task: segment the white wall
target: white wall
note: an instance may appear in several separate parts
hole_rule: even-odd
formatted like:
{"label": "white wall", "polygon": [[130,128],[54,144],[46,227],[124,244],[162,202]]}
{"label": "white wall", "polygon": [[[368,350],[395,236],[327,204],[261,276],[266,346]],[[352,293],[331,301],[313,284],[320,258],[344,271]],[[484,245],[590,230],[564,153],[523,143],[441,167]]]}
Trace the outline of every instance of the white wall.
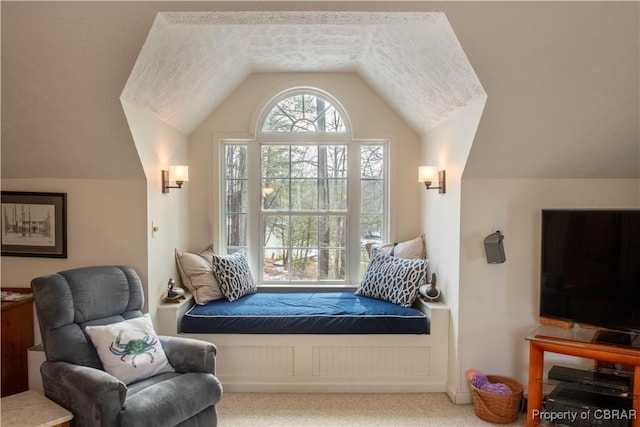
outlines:
{"label": "white wall", "polygon": [[[178,280],[173,248],[187,246],[189,221],[187,204],[189,183],[181,190],[171,190],[169,194],[161,194],[160,170],[170,164],[187,163],[187,138],[148,112],[135,107],[125,106],[132,133],[148,180],[84,179],[2,179],[2,191],[39,191],[67,193],[68,257],[64,259],[2,256],[1,261],[2,286],[29,287],[31,279],[40,275],[53,273],[67,269],[95,265],[128,265],[134,267],[140,276],[145,290],[145,310],[154,315],[162,293],[170,276]],[[155,239],[151,237],[151,220],[157,221],[160,231]]]}
{"label": "white wall", "polygon": [[[188,164],[187,152],[188,148],[187,137],[162,121],[149,111],[123,101],[122,103],[147,180],[146,185],[145,203],[141,207],[145,220],[145,241],[148,255],[146,267],[148,279],[145,283],[145,297],[148,311],[155,317],[157,307],[161,301],[161,294],[165,290],[169,278],[174,278],[179,285],[180,280],[175,261],[175,248],[185,248],[187,244],[189,226],[188,199],[191,183],[186,181],[182,189],[170,189],[168,194],[162,193],[161,170],[168,170],[170,164]],[[152,233],[153,222],[160,228],[156,234]]]}
{"label": "white wall", "polygon": [[488,96],[486,108],[464,172],[465,178],[639,178],[640,169],[640,3],[625,1],[473,1],[463,3],[449,2],[448,18]]}
{"label": "white wall", "polygon": [[34,179],[2,179],[2,191],[67,192],[67,234],[68,258],[1,257],[2,286],[29,287],[31,279],[35,277],[81,266],[109,264],[128,265],[139,270],[144,281],[146,274],[145,226],[142,206],[146,191],[145,184],[143,180],[126,180]]}
{"label": "white wall", "polygon": [[486,95],[477,98],[447,121],[432,129],[422,139],[422,164],[434,165],[446,172],[446,193],[440,195],[438,190],[426,190],[421,185],[422,213],[422,228],[425,232],[431,272],[436,272],[438,286],[441,290],[442,299],[450,308],[449,368],[447,389],[452,400],[456,401],[455,397],[458,391],[457,383],[460,375],[459,322],[460,312],[459,308],[460,234],[460,225],[462,193],[462,175],[482,112],[486,102]]}
{"label": "white wall", "polygon": [[346,109],[352,123],[354,138],[386,138],[390,140],[391,163],[390,184],[393,196],[391,203],[393,220],[390,225],[390,238],[401,240],[412,238],[420,233],[420,209],[419,198],[421,189],[417,184],[417,170],[419,163],[420,146],[418,136],[398,116],[360,77],[353,73],[265,73],[251,75],[190,137],[189,161],[191,182],[190,203],[190,245],[192,250],[200,250],[211,243],[218,244],[215,225],[218,221],[218,181],[219,165],[217,141],[222,137],[253,137],[257,116],[266,102],[281,91],[296,85],[309,85],[325,90],[339,100]]}
{"label": "white wall", "polygon": [[[527,384],[528,348],[525,338],[538,324],[541,209],[547,208],[640,208],[639,179],[463,179],[460,233],[460,279],[458,344],[460,357],[460,373],[456,387],[458,391],[457,402],[470,401],[467,382],[463,375],[468,369],[475,368],[490,374],[507,375]],[[502,264],[487,264],[482,240],[497,228],[505,235],[506,262]]]}
{"label": "white wall", "polygon": [[[67,235],[68,255],[66,259],[59,258],[1,257],[2,286],[29,288],[32,278],[69,269],[94,265],[128,265],[136,269],[145,284],[147,276],[146,221],[144,214],[145,210],[146,186],[144,180],[93,180],[71,179],[3,179],[1,183],[2,191],[67,192]],[[36,331],[36,343],[40,342],[39,331]]]}

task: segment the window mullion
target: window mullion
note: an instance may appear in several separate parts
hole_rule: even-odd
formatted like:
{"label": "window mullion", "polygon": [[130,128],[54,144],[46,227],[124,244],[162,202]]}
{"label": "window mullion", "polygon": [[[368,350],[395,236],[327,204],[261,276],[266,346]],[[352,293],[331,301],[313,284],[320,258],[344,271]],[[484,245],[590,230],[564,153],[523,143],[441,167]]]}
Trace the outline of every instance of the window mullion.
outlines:
{"label": "window mullion", "polygon": [[359,216],[360,218],[360,186],[360,143],[352,142],[349,146],[349,155],[348,159],[349,169],[348,192],[348,209],[347,228],[348,232],[347,247],[348,254],[347,279],[351,284],[356,285],[359,281],[360,259],[360,238],[361,234]]}
{"label": "window mullion", "polygon": [[252,143],[247,146],[249,168],[247,172],[248,176],[247,227],[247,240],[249,248],[247,254],[250,267],[254,277],[257,277],[259,282],[263,281],[262,264],[264,254],[262,242],[264,238],[264,232],[261,226],[261,185],[262,179],[260,171],[260,149],[259,144]]}

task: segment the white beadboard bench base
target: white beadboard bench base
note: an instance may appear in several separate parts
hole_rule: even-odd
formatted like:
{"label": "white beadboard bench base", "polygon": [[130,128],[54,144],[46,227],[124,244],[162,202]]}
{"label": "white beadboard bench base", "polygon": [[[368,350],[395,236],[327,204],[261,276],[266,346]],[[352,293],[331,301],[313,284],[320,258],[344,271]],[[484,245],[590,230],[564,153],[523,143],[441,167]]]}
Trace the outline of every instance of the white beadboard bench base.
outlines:
{"label": "white beadboard bench base", "polygon": [[183,334],[178,332],[180,319],[193,303],[192,296],[176,304],[163,304],[159,307],[157,321],[158,333],[162,335],[191,337],[214,343],[218,348],[216,371],[227,392],[327,392],[388,393],[445,392],[447,379],[449,324],[449,309],[444,304],[418,301],[417,306],[430,318],[430,334],[422,335],[400,334],[320,335],[300,334]]}

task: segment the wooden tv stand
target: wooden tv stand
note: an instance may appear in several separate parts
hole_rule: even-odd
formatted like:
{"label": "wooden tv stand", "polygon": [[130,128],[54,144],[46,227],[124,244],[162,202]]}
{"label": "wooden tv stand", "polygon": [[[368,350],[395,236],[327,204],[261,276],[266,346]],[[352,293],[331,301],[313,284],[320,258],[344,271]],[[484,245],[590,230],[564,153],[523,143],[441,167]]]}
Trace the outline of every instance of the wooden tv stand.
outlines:
{"label": "wooden tv stand", "polygon": [[544,376],[544,352],[550,352],[591,359],[602,362],[619,363],[633,368],[633,382],[632,409],[630,413],[633,417],[631,423],[631,427],[640,427],[640,349],[599,343],[594,342],[595,335],[598,331],[593,329],[567,328],[552,326],[540,326],[528,336],[529,346],[528,404],[527,411],[527,427],[532,427],[541,423],[539,414],[542,409],[542,400]]}

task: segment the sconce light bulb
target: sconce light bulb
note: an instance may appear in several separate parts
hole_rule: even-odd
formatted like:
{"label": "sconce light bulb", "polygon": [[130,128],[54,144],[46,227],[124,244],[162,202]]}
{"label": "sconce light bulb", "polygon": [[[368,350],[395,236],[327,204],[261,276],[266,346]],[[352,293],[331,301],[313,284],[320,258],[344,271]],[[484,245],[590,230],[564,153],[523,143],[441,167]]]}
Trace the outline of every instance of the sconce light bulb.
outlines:
{"label": "sconce light bulb", "polygon": [[188,181],[188,166],[180,165],[170,166],[169,181],[182,182]]}
{"label": "sconce light bulb", "polygon": [[429,183],[427,184],[430,185],[437,177],[437,168],[434,166],[420,166],[419,169],[419,182]]}

